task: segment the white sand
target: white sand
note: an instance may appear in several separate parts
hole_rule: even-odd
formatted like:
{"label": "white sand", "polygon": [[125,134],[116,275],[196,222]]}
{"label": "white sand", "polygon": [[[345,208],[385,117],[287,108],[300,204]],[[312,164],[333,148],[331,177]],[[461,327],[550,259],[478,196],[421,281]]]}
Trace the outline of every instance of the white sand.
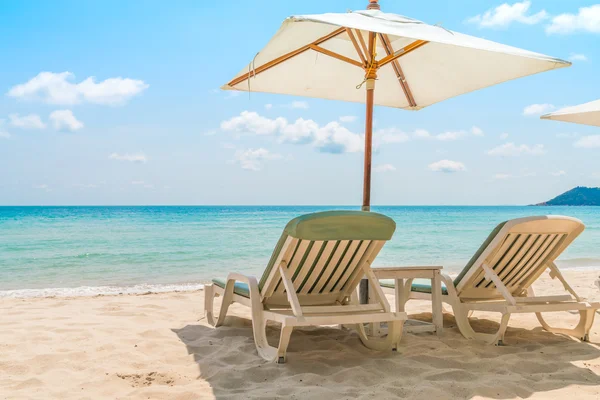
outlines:
{"label": "white sand", "polygon": [[[354,332],[327,328],[301,329],[293,333],[286,365],[266,363],[256,354],[246,309],[238,305],[230,308],[234,315],[219,329],[209,328],[202,316],[203,292],[62,299],[0,299],[0,399],[34,398],[39,399],[186,399],[209,398],[274,398],[278,396],[321,399],[354,398],[470,398],[538,398],[600,399],[600,346],[600,320],[595,321],[589,344],[541,331],[534,315],[516,315],[511,320],[504,347],[489,346],[464,339],[455,327],[452,314],[445,314],[445,332],[442,339],[430,334],[404,335],[401,352],[377,353],[364,348]],[[581,295],[598,299],[600,294],[593,283],[597,272],[565,272],[567,278]],[[475,315],[475,327],[483,330],[495,329],[498,316],[482,313]],[[409,302],[408,313],[426,319],[427,302]],[[537,288],[540,294],[557,292],[558,285],[545,279]],[[549,320],[555,323],[575,321],[575,315],[556,312]],[[270,329],[270,338],[277,341],[277,326]]]}

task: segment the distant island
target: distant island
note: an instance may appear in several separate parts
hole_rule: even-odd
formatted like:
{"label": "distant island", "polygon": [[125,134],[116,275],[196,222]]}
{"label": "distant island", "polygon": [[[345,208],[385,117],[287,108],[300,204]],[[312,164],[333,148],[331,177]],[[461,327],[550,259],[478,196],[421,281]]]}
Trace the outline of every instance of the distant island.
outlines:
{"label": "distant island", "polygon": [[600,188],[582,187],[576,187],[548,201],[533,205],[538,206],[600,206]]}

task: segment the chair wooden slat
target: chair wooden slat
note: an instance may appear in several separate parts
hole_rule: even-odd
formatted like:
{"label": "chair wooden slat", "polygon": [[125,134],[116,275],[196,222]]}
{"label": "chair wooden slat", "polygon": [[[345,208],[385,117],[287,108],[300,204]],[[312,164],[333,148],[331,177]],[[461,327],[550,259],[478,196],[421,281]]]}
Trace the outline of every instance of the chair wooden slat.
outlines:
{"label": "chair wooden slat", "polygon": [[[308,248],[312,241],[306,240],[300,240],[298,245],[292,257],[287,266],[287,270],[289,271],[289,275],[293,276],[303,260],[304,260],[306,252]],[[282,278],[278,283],[274,293],[285,293],[286,289]]]}
{"label": "chair wooden slat", "polygon": [[537,248],[534,253],[522,267],[517,274],[516,274],[509,280],[506,283],[507,286],[515,286],[515,282],[519,280],[524,274],[528,273],[531,267],[539,260],[541,256],[548,247],[552,241],[554,237],[553,235],[545,234],[540,237],[544,239]]}
{"label": "chair wooden slat", "polygon": [[326,285],[324,289],[325,292],[332,292],[337,283],[338,283],[339,279],[346,269],[350,263],[360,243],[361,242],[357,240],[355,240],[350,242],[341,261],[339,263],[336,270],[331,276],[330,280]]}
{"label": "chair wooden slat", "polygon": [[527,253],[534,242],[537,236],[529,234],[522,234],[520,238],[520,247],[518,251],[512,259],[506,266],[499,274],[500,279],[506,284],[505,278],[511,274],[511,273],[520,262]]}
{"label": "chair wooden slat", "polygon": [[519,274],[527,263],[530,261],[544,241],[547,235],[537,234],[532,234],[533,241],[521,259],[509,274],[507,274],[503,281],[507,286],[513,278],[515,276]]}
{"label": "chair wooden slat", "polygon": [[[495,266],[499,262],[502,260],[513,244],[516,239],[516,235],[509,234],[501,245],[499,250],[495,252],[490,260],[487,264],[491,266]],[[485,272],[482,268],[478,274],[476,279],[473,280],[475,287],[479,287],[486,286],[490,282],[485,276]]]}
{"label": "chair wooden slat", "polygon": [[304,260],[303,264],[294,278],[293,281],[296,287],[299,288],[312,268],[317,258],[323,247],[324,241],[314,241],[308,250],[308,254]]}
{"label": "chair wooden slat", "polygon": [[334,291],[340,291],[344,286],[358,265],[362,257],[366,251],[369,247],[371,241],[361,241],[351,260],[332,289]]}
{"label": "chair wooden slat", "polygon": [[545,270],[548,266],[548,258],[555,250],[558,247],[564,236],[562,235],[554,235],[552,240],[536,262],[530,267],[528,271],[519,278],[512,286],[521,286],[531,278],[529,277],[536,276],[539,269]]}
{"label": "chair wooden slat", "polygon": [[345,297],[350,295],[351,291],[355,289],[360,281],[364,275],[364,268],[369,268],[373,260],[378,254],[381,249],[385,243],[384,241],[371,241],[371,242],[361,258],[358,264],[340,291],[340,296],[338,297],[340,301]]}
{"label": "chair wooden slat", "polygon": [[322,274],[314,285],[310,292],[311,293],[321,293],[323,289],[331,277],[339,263],[345,252],[350,242],[351,241],[345,240],[341,240],[338,244],[332,256],[325,267]]}
{"label": "chair wooden slat", "polygon": [[276,259],[261,291],[261,297],[263,298],[271,296],[274,292],[281,278],[280,275],[278,266],[282,261],[287,263],[291,258],[300,240],[289,236],[285,242],[283,246]]}
{"label": "chair wooden slat", "polygon": [[[510,263],[514,261],[516,256],[522,247],[523,243],[526,239],[527,235],[520,234],[516,234],[515,237],[516,237],[509,248],[505,253],[503,257],[500,258],[496,264],[491,266],[492,269],[499,277],[506,268]],[[495,285],[490,281],[485,287],[494,287]]]}
{"label": "chair wooden slat", "polygon": [[338,241],[328,241],[325,246],[318,259],[314,267],[310,272],[306,280],[300,290],[300,294],[305,294],[309,293],[312,287],[321,274],[335,247]]}

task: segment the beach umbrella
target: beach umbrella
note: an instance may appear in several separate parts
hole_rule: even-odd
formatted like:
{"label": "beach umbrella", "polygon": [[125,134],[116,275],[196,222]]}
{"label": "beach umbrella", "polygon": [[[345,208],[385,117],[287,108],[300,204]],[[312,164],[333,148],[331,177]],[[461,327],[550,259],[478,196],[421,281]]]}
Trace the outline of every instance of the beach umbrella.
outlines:
{"label": "beach umbrella", "polygon": [[286,19],[276,34],[245,68],[221,89],[273,93],[366,103],[363,203],[363,210],[370,210],[371,163],[373,106],[378,105],[411,110],[418,110],[449,98],[520,77],[568,66],[569,62],[532,52],[451,31],[440,26],[430,25],[404,16],[382,12],[377,0],[369,0],[367,10],[351,12],[293,16]]}
{"label": "beach umbrella", "polygon": [[574,123],[597,126],[600,126],[600,100],[596,100],[591,102],[575,106],[567,107],[551,113],[541,116],[541,119],[555,120]]}

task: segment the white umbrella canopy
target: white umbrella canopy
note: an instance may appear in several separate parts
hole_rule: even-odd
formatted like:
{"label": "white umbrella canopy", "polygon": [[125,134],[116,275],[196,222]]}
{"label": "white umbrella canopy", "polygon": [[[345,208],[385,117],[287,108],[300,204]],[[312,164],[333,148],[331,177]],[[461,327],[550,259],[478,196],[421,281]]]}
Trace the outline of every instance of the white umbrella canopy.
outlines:
{"label": "white umbrella canopy", "polygon": [[455,96],[517,78],[572,65],[566,61],[462,34],[399,15],[381,12],[377,0],[370,0],[367,10],[339,14],[331,13],[288,17],[273,38],[236,77],[222,87],[222,89],[273,93],[366,103],[364,186],[363,195],[363,209],[368,210],[370,206],[372,123],[373,104],[411,110],[417,110]]}
{"label": "white umbrella canopy", "polygon": [[596,100],[591,102],[575,106],[567,107],[546,115],[541,116],[542,119],[554,120],[575,123],[596,126],[600,126],[600,100]]}

